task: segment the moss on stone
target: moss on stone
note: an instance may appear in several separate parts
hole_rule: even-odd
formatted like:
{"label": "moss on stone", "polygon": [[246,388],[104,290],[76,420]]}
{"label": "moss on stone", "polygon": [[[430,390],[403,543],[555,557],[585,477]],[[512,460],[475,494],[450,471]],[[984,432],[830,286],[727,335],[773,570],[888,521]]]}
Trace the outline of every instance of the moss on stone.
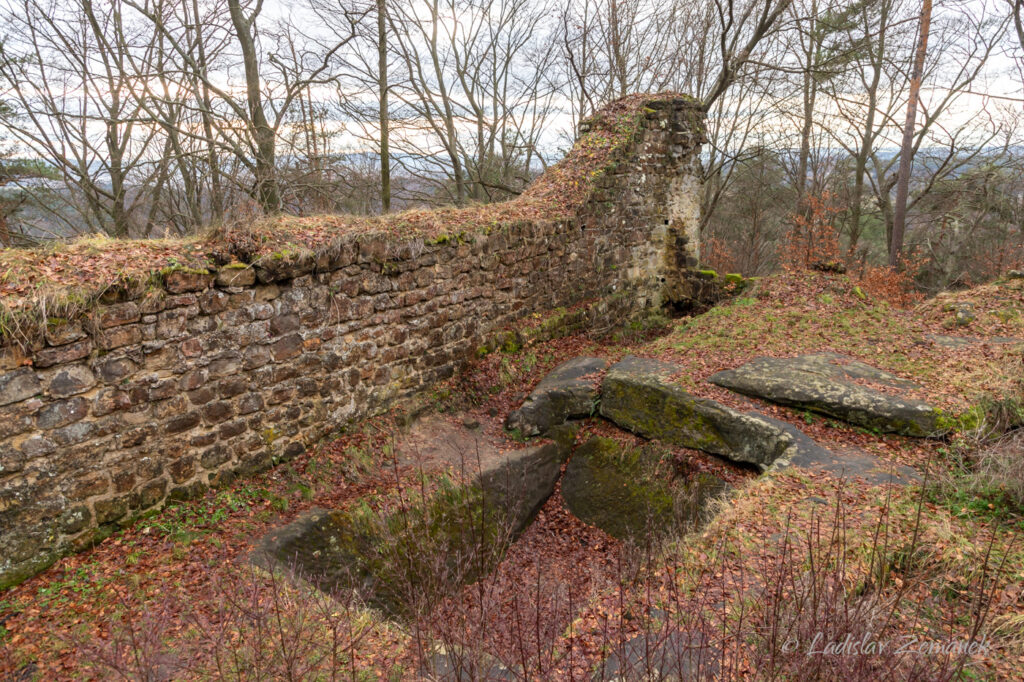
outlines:
{"label": "moss on stone", "polygon": [[453,234],[444,233],[440,234],[433,238],[425,240],[425,243],[429,245],[449,245],[456,246],[472,242],[470,237],[464,230]]}
{"label": "moss on stone", "polygon": [[577,450],[566,472],[562,487],[562,493],[570,510],[580,519],[598,526],[613,536],[622,539],[639,537],[649,528],[663,528],[672,524],[673,516],[673,499],[669,484],[670,474],[657,454],[638,449],[623,451],[615,441],[607,438],[593,438]]}
{"label": "moss on stone", "polygon": [[631,381],[606,381],[603,387],[602,406],[602,415],[621,425],[625,424],[632,430],[648,437],[667,439],[692,448],[723,455],[733,449],[720,433],[717,425],[697,408],[697,399],[681,391],[671,391],[666,395],[666,387],[658,382],[635,378]]}
{"label": "moss on stone", "polygon": [[0,572],[0,591],[19,584],[50,567],[61,557],[62,553],[47,551],[39,554],[27,561],[19,564],[17,568]]}
{"label": "moss on stone", "polygon": [[561,307],[555,309],[548,315],[522,331],[522,335],[527,342],[548,340],[569,335],[582,327],[586,318],[586,310],[571,310]]}
{"label": "moss on stone", "polygon": [[159,270],[158,273],[161,277],[166,277],[171,274],[178,273],[197,275],[209,275],[210,273],[208,269],[204,268],[195,268],[186,266],[179,264],[172,264]]}
{"label": "moss on stone", "polygon": [[1017,427],[1024,424],[1024,399],[1016,397],[997,399],[986,396],[967,409],[955,415],[937,408],[934,412],[938,435],[971,433],[992,428],[1000,430]]}
{"label": "moss on stone", "polygon": [[569,508],[578,518],[595,525],[617,538],[637,540],[646,537],[656,538],[692,526],[704,518],[703,511],[710,496],[721,491],[725,486],[718,478],[698,475],[689,480],[681,476],[668,451],[655,445],[648,445],[641,448],[623,448],[613,439],[594,437],[577,449],[566,471],[562,484],[562,494]]}
{"label": "moss on stone", "polygon": [[494,567],[507,549],[509,537],[505,516],[497,507],[486,504],[483,491],[477,486],[460,486],[442,477],[435,493],[426,501],[414,501],[391,513],[379,512],[363,501],[348,510],[326,513],[276,549],[277,560],[293,564],[306,576],[326,589],[362,589],[370,604],[394,615],[409,615],[419,606],[432,603],[458,584],[474,581]]}

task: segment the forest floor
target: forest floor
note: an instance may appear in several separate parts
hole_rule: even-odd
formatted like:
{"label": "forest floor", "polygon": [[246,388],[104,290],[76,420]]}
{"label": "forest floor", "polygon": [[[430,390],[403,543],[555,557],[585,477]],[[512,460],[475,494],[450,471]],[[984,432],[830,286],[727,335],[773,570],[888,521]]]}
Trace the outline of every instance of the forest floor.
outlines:
{"label": "forest floor", "polygon": [[[712,471],[733,485],[708,526],[659,547],[629,546],[574,518],[556,491],[491,574],[448,595],[410,624],[388,620],[349,595],[324,600],[311,588],[253,568],[248,559],[263,536],[313,508],[346,509],[417,484],[417,470],[393,457],[404,423],[398,412],[358,423],[291,462],[198,499],[164,508],[88,551],[76,554],[0,596],[0,679],[417,679],[440,643],[479,680],[496,661],[526,679],[591,679],[597,670],[639,679],[654,650],[671,649],[690,679],[1020,679],[1024,674],[1024,471],[1019,424],[1024,328],[1024,280],[998,282],[908,305],[893,304],[836,275],[794,274],[770,277],[700,316],[640,324],[597,340],[582,334],[488,355],[430,396],[429,411],[461,428],[473,428],[500,448],[523,447],[505,432],[502,420],[554,366],[577,355],[593,355],[615,360],[629,354],[668,360],[685,368],[678,382],[694,394],[790,422],[829,449],[857,448],[889,463],[914,467],[924,482],[908,486],[885,486],[794,468],[763,475],[700,452],[678,448],[675,455],[694,469]],[[984,413],[977,428],[941,439],[917,439],[878,433],[817,415],[739,396],[705,382],[708,375],[758,356],[786,356],[819,351],[840,352],[921,384],[920,396],[953,415]],[[640,440],[595,417],[583,421],[577,443],[596,433],[635,443]],[[974,320],[958,327],[954,308],[969,303]],[[995,462],[1009,467],[984,477],[978,466]]]}

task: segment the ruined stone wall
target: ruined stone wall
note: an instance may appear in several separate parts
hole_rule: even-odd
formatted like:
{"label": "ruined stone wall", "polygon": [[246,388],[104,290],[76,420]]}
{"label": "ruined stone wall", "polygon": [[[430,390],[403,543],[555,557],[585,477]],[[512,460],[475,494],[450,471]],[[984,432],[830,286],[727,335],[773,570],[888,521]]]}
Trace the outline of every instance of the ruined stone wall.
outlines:
{"label": "ruined stone wall", "polygon": [[517,222],[455,240],[342,237],[329,256],[293,267],[231,265],[214,272],[179,270],[165,274],[160,292],[99,307],[81,319],[54,326],[27,357],[9,352],[0,366],[0,586],[13,583],[49,565],[57,556],[101,539],[144,511],[293,457],[345,422],[379,411],[450,376],[501,331],[518,329],[526,318],[575,305],[575,321],[611,326],[684,290],[678,274],[696,261],[686,239],[693,230],[700,110],[683,99],[651,101],[636,119],[640,129],[623,160],[603,172],[585,206],[573,219]]}

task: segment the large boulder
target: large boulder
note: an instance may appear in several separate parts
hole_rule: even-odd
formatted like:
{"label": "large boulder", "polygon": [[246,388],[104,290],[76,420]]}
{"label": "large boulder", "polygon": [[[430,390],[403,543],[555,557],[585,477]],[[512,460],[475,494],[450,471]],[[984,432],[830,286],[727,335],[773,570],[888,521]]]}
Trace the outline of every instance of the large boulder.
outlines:
{"label": "large boulder", "polygon": [[766,469],[786,454],[794,444],[793,439],[785,430],[759,416],[739,412],[712,400],[694,397],[669,380],[682,370],[674,365],[655,360],[628,356],[608,370],[602,385],[600,414],[620,426],[645,437],[699,450]]}
{"label": "large boulder", "polygon": [[549,373],[536,387],[519,409],[509,414],[506,420],[506,428],[511,430],[518,429],[522,435],[529,437],[547,433],[549,429],[564,423],[567,419],[587,417],[595,413],[599,397],[598,374],[607,368],[608,362],[602,358],[578,357],[561,364]]}
{"label": "large boulder", "polygon": [[685,477],[677,468],[666,451],[653,446],[624,449],[613,439],[594,437],[579,447],[573,454],[562,481],[561,493],[569,510],[580,519],[620,539],[636,539],[687,530],[705,520],[704,510],[709,499],[723,491],[726,485],[722,479],[699,471]]}
{"label": "large boulder", "polygon": [[395,615],[404,615],[415,605],[409,602],[436,598],[459,583],[474,580],[498,563],[510,540],[528,526],[537,510],[553,492],[572,441],[572,433],[559,433],[559,440],[509,453],[499,462],[493,463],[470,483],[444,482],[432,497],[388,514],[375,512],[363,504],[344,511],[312,510],[292,523],[265,536],[252,559],[265,567],[283,567],[326,590],[355,589],[371,604]]}
{"label": "large boulder", "polygon": [[[879,431],[919,437],[940,435],[940,411],[923,401],[898,395],[896,391],[920,388],[916,384],[848,357],[831,353],[820,353],[789,358],[758,358],[737,368],[718,372],[709,378],[712,383],[746,395],[765,399],[780,404],[814,411]],[[885,387],[892,392],[884,392],[869,384]]]}
{"label": "large boulder", "polygon": [[501,511],[514,534],[518,534],[526,528],[554,490],[561,473],[561,466],[567,459],[575,439],[575,429],[563,426],[548,432],[554,440],[550,443],[520,450],[512,451],[480,473],[474,484],[483,491],[486,503],[491,507]]}

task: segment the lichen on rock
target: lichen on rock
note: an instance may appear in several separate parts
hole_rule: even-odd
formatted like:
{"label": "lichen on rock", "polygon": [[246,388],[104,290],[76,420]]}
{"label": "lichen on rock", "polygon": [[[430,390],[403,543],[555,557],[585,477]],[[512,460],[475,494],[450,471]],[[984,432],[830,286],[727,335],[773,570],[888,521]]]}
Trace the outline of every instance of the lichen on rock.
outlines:
{"label": "lichen on rock", "polygon": [[818,353],[789,358],[758,358],[739,367],[714,374],[709,379],[712,383],[742,394],[762,398],[784,405],[815,411],[865,427],[903,435],[921,437],[940,435],[943,430],[940,421],[941,412],[931,405],[920,400],[881,391],[863,382],[868,382],[894,390],[909,390],[920,388],[914,383],[847,357],[831,353]]}

